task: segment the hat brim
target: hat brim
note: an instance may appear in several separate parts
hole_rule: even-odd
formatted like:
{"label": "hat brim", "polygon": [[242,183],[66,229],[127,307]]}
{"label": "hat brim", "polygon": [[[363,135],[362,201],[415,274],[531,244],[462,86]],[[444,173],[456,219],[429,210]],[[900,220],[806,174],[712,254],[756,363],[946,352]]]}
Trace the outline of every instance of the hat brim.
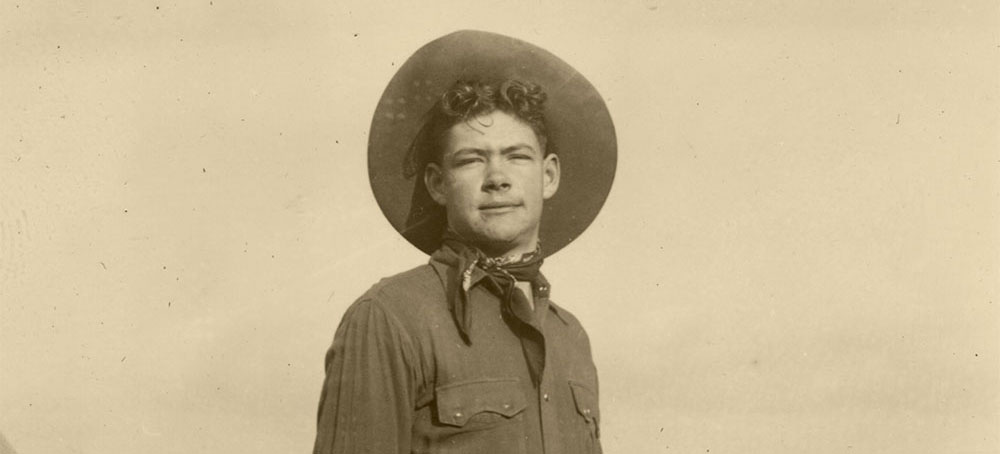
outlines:
{"label": "hat brim", "polygon": [[441,209],[422,210],[417,205],[429,202],[420,173],[408,179],[404,172],[404,161],[411,143],[421,127],[425,114],[448,88],[459,80],[486,80],[515,79],[537,83],[546,93],[545,115],[548,131],[548,142],[560,158],[561,178],[559,191],[544,203],[539,235],[545,256],[553,254],[574,240],[591,224],[603,205],[611,188],[616,168],[617,145],[614,127],[603,99],[594,87],[577,71],[554,55],[534,45],[514,38],[492,33],[466,30],[455,32],[430,42],[418,50],[402,65],[385,90],[376,109],[370,132],[368,155],[369,179],[376,199],[383,213],[396,230],[421,251],[430,254],[440,246],[445,219]]}

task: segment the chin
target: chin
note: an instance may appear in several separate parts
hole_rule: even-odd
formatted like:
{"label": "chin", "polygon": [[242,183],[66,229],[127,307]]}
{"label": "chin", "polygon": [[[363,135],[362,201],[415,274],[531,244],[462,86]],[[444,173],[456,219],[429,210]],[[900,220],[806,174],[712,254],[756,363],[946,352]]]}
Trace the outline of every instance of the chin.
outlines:
{"label": "chin", "polygon": [[519,231],[514,231],[513,229],[509,231],[491,230],[480,230],[475,232],[471,236],[480,248],[486,251],[503,253],[516,247],[523,240],[523,232]]}
{"label": "chin", "polygon": [[517,235],[501,235],[490,232],[476,232],[472,237],[477,242],[485,245],[502,246],[516,243]]}

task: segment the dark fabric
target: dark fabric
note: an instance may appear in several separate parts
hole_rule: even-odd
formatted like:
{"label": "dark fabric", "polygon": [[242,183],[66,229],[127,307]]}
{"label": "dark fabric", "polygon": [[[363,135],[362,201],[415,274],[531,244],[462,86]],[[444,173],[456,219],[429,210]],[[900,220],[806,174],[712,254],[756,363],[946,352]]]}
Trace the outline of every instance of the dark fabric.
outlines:
{"label": "dark fabric", "polygon": [[[326,359],[326,377],[320,401],[314,453],[491,453],[600,454],[598,384],[586,333],[571,313],[549,301],[548,285],[541,274],[533,285],[535,311],[521,291],[514,291],[508,309],[496,280],[477,265],[470,274],[466,314],[470,325],[465,342],[449,303],[463,285],[456,257],[441,250],[432,256],[429,264],[380,281],[353,304],[344,315]],[[529,357],[536,354],[545,360],[536,382]],[[525,344],[521,339],[534,333],[545,341]],[[539,352],[527,351],[525,345],[533,345]]]}
{"label": "dark fabric", "polygon": [[455,293],[449,303],[459,330],[466,342],[471,343],[468,333],[471,323],[467,309],[471,284],[471,274],[476,267],[484,271],[491,282],[488,288],[501,298],[503,314],[505,318],[519,334],[524,354],[531,374],[532,382],[537,384],[544,369],[545,361],[544,335],[536,322],[533,305],[516,285],[517,281],[531,282],[533,288],[548,288],[541,285],[540,268],[544,260],[539,245],[534,252],[518,257],[506,257],[492,258],[487,256],[478,249],[468,245],[457,238],[454,234],[447,232],[444,237],[443,246],[438,253],[441,260],[447,263],[455,263],[458,270],[463,270],[459,275],[461,291]]}

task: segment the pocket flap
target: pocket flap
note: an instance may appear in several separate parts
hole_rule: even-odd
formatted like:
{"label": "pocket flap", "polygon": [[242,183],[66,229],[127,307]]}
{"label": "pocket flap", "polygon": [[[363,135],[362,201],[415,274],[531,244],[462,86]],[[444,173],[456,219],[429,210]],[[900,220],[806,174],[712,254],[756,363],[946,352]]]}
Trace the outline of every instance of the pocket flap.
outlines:
{"label": "pocket flap", "polygon": [[576,381],[569,381],[578,413],[589,421],[599,421],[599,412],[597,395],[588,387]]}
{"label": "pocket flap", "polygon": [[449,384],[436,389],[437,411],[438,418],[441,423],[460,427],[465,425],[471,417],[484,412],[491,412],[508,418],[512,417],[525,409],[526,403],[525,397],[517,379],[508,379],[482,380]]}

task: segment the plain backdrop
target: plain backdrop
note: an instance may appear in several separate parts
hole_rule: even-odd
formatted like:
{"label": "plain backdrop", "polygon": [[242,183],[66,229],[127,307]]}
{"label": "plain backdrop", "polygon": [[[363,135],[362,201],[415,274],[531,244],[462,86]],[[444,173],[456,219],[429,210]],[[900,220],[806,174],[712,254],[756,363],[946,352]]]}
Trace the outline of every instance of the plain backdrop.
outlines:
{"label": "plain backdrop", "polygon": [[367,133],[379,96],[399,65],[424,43],[458,29],[478,29],[512,35],[553,52],[585,75],[606,99],[620,139],[618,173],[605,207],[587,233],[545,262],[555,300],[576,314],[589,332],[601,381],[602,440],[607,453],[1000,453],[1000,87],[1000,5],[991,1],[461,1],[380,3],[367,1],[1,1],[0,6],[0,433],[20,453],[266,453],[311,451],[325,353],[345,307],[377,280],[427,261],[397,235],[375,205],[366,174]]}

